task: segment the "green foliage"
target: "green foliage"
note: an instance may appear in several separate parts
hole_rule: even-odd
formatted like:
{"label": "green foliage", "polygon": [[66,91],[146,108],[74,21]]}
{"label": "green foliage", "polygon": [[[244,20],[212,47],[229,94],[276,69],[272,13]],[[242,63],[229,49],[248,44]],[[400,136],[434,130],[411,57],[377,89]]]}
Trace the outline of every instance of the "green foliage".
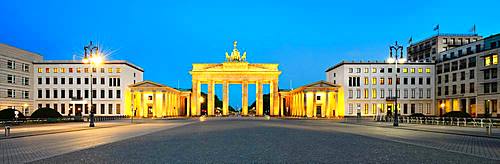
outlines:
{"label": "green foliage", "polygon": [[470,114],[466,113],[467,112],[457,111],[452,111],[450,112],[449,112],[443,115],[442,117],[471,117]]}
{"label": "green foliage", "polygon": [[61,114],[54,109],[50,108],[39,108],[39,109],[32,113],[31,117],[34,118],[61,118],[62,116]]}
{"label": "green foliage", "polygon": [[[9,109],[6,109],[0,110],[0,120],[11,120],[15,119],[15,111],[17,110],[13,109],[7,108]],[[21,113],[23,112],[17,111],[19,112],[18,117],[19,118],[25,118],[25,116]]]}

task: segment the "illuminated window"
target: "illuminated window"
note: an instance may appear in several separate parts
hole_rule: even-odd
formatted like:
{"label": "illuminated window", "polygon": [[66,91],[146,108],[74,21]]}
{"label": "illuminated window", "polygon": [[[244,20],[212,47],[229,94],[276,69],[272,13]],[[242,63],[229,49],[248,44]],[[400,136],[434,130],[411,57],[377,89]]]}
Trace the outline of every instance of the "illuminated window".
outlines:
{"label": "illuminated window", "polygon": [[380,85],[384,85],[385,83],[385,78],[380,78]]}
{"label": "illuminated window", "polygon": [[61,73],[65,73],[66,72],[66,68],[62,68],[60,69]]}
{"label": "illuminated window", "polygon": [[372,104],[372,114],[376,114],[377,108],[377,104],[373,103],[375,104]]}
{"label": "illuminated window", "polygon": [[492,64],[496,65],[497,63],[498,65],[498,55],[493,55],[492,60]]}
{"label": "illuminated window", "polygon": [[408,73],[408,68],[403,68],[403,73]]}
{"label": "illuminated window", "polygon": [[38,68],[38,73],[42,73],[43,71],[43,69],[42,68]]}
{"label": "illuminated window", "polygon": [[369,84],[369,81],[368,77],[365,77],[364,80],[364,84],[367,85]]}
{"label": "illuminated window", "polygon": [[369,68],[364,68],[364,73],[368,73],[369,72]]}
{"label": "illuminated window", "polygon": [[423,68],[418,68],[418,73],[423,73]]}
{"label": "illuminated window", "polygon": [[365,99],[369,98],[369,93],[368,89],[364,89],[364,98],[367,98]]}
{"label": "illuminated window", "polygon": [[45,68],[45,72],[48,73],[50,73],[50,68]]}
{"label": "illuminated window", "polygon": [[113,73],[113,69],[112,68],[108,68],[108,73]]}
{"label": "illuminated window", "polygon": [[392,85],[392,78],[388,78],[388,85]]}
{"label": "illuminated window", "polygon": [[84,72],[87,73],[89,72],[89,69],[88,68],[84,68]]}
{"label": "illuminated window", "polygon": [[369,106],[369,104],[364,104],[364,114],[368,114]]}
{"label": "illuminated window", "polygon": [[372,84],[375,85],[376,85],[377,81],[377,78],[372,78]]}
{"label": "illuminated window", "polygon": [[120,68],[116,68],[116,73],[121,73],[121,69]]}
{"label": "illuminated window", "polygon": [[53,68],[53,73],[58,73],[58,68]]}
{"label": "illuminated window", "polygon": [[411,68],[411,73],[415,73],[415,68]]}
{"label": "illuminated window", "polygon": [[488,55],[486,58],[485,56],[485,66],[487,66],[491,65],[490,58]]}
{"label": "illuminated window", "polygon": [[373,99],[377,98],[377,90],[376,89],[372,89],[372,98],[375,98]]}
{"label": "illuminated window", "polygon": [[68,69],[69,73],[73,73],[73,68],[70,68]]}
{"label": "illuminated window", "polygon": [[376,68],[372,68],[372,73],[376,73],[377,71],[377,69]]}
{"label": "illuminated window", "polygon": [[426,73],[431,73],[431,69],[430,68],[426,68]]}
{"label": "illuminated window", "polygon": [[100,72],[103,73],[105,73],[105,68],[100,68]]}
{"label": "illuminated window", "polygon": [[81,68],[77,68],[77,73],[81,73]]}
{"label": "illuminated window", "polygon": [[92,72],[95,73],[97,72],[97,68],[92,68]]}

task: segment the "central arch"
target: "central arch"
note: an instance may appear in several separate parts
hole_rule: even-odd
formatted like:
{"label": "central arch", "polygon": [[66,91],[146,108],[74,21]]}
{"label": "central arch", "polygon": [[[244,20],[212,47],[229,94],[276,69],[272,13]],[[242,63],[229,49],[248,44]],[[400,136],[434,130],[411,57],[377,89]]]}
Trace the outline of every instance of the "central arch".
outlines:
{"label": "central arch", "polygon": [[200,105],[203,100],[200,100],[201,92],[201,84],[208,84],[207,99],[207,108],[209,117],[214,115],[214,106],[215,84],[222,84],[223,115],[226,116],[229,114],[228,102],[229,98],[229,84],[242,84],[242,109],[241,114],[244,116],[248,115],[248,84],[255,84],[256,91],[256,116],[263,116],[263,84],[269,84],[270,94],[270,116],[276,116],[280,115],[278,85],[279,76],[281,72],[278,68],[278,64],[260,64],[248,63],[246,60],[246,52],[244,52],[242,56],[237,48],[237,43],[235,40],[234,44],[234,48],[230,56],[226,51],[226,61],[222,63],[211,64],[209,63],[196,63],[192,65],[192,69],[189,73],[191,74],[192,78],[191,111],[187,112],[192,116],[199,116],[201,113]]}

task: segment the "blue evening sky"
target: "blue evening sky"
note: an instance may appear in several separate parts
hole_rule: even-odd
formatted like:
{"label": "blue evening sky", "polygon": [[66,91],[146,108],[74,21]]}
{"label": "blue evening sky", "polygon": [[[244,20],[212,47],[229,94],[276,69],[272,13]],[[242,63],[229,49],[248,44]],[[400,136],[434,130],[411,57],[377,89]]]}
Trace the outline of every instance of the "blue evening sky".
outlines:
{"label": "blue evening sky", "polygon": [[[477,24],[477,30],[480,35],[486,36],[500,32],[499,11],[500,1],[491,0],[483,1],[450,0],[442,1],[320,1],[311,0],[305,1],[234,0],[228,1],[151,1],[145,0],[87,1],[41,1],[3,0],[0,4],[0,42],[42,54],[45,59],[53,60],[72,59],[74,55],[81,55],[83,46],[91,40],[99,43],[105,49],[113,52],[109,59],[126,59],[145,69],[144,78],[174,87],[191,88],[191,78],[188,73],[192,63],[218,63],[224,60],[224,52],[232,50],[232,40],[238,40],[240,50],[246,50],[248,61],[256,63],[279,63],[283,72],[280,78],[280,88],[289,89],[291,79],[294,87],[325,79],[325,69],[343,60],[381,60],[387,58],[388,46],[397,40],[405,44],[411,35],[417,41],[434,34],[433,27],[440,23],[441,33],[468,33],[473,24]],[[231,97],[237,97],[241,94],[241,88],[231,86]],[[238,106],[241,101],[236,98],[232,98],[231,105]],[[249,104],[255,99],[250,95]],[[218,96],[222,87],[218,86]],[[254,93],[252,85],[249,92]]]}

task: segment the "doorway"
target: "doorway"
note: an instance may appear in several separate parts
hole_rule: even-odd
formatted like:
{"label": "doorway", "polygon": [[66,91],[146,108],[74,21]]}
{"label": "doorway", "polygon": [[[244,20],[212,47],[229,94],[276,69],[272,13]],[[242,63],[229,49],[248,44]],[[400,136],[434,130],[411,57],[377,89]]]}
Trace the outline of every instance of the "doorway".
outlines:
{"label": "doorway", "polygon": [[316,117],[322,117],[322,110],[321,106],[317,106],[316,109]]}
{"label": "doorway", "polygon": [[152,106],[148,106],[147,111],[148,109],[148,113],[147,117],[153,117],[153,110]]}

